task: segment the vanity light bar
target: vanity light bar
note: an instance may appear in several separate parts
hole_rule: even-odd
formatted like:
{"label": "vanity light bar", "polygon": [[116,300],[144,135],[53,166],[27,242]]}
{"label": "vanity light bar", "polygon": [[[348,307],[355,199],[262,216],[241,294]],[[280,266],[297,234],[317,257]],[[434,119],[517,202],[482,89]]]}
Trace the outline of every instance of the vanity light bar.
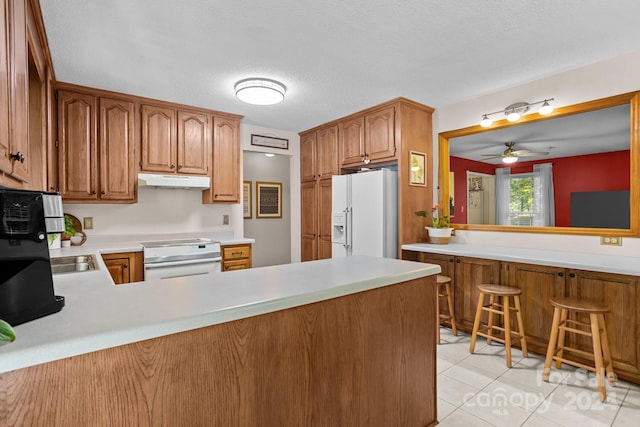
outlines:
{"label": "vanity light bar", "polygon": [[494,123],[490,116],[495,114],[504,113],[510,122],[514,122],[519,120],[523,114],[527,112],[531,106],[542,104],[538,111],[539,114],[543,115],[547,115],[553,112],[553,107],[548,102],[554,100],[554,98],[549,98],[543,100],[529,103],[525,102],[517,102],[505,107],[505,109],[494,112],[483,114],[480,124],[483,127],[489,127]]}

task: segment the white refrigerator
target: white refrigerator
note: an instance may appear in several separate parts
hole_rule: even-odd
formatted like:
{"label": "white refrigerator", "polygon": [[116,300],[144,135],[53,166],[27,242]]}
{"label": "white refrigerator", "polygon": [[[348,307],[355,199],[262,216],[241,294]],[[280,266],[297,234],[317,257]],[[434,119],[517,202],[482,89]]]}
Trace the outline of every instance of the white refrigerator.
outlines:
{"label": "white refrigerator", "polygon": [[336,175],[332,177],[332,258],[356,255],[367,255],[380,257],[397,258],[397,205],[397,172],[391,170],[383,169],[382,170],[362,172],[346,175]]}

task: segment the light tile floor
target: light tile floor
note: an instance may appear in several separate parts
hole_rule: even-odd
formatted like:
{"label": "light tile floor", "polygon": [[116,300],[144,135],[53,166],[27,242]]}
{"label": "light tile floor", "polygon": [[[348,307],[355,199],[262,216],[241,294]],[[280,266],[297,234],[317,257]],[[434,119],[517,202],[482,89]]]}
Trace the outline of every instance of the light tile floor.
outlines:
{"label": "light tile floor", "polygon": [[543,356],[530,353],[528,358],[523,358],[521,352],[515,348],[512,352],[513,365],[510,369],[506,367],[504,346],[487,346],[485,338],[477,339],[474,355],[469,353],[470,335],[461,333],[453,337],[451,330],[441,327],[441,344],[437,347],[438,395],[438,409],[439,427],[474,427],[497,426],[553,427],[557,426],[576,427],[605,426],[624,427],[629,426],[640,427],[640,386],[619,379],[616,387],[607,386],[607,399],[605,403],[600,402],[594,373],[566,365],[559,370],[552,367],[549,383],[542,381]]}

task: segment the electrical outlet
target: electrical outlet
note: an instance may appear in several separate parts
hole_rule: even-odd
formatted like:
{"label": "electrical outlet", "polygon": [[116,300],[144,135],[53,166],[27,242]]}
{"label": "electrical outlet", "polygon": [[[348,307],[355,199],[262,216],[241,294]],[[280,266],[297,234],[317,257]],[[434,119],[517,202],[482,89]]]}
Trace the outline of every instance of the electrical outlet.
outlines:
{"label": "electrical outlet", "polygon": [[83,228],[87,230],[88,229],[93,229],[93,217],[83,217]]}
{"label": "electrical outlet", "polygon": [[229,225],[229,215],[225,215],[227,214],[223,215],[223,225]]}
{"label": "electrical outlet", "polygon": [[600,240],[601,245],[603,245],[622,246],[622,238],[620,237],[602,236],[601,235]]}

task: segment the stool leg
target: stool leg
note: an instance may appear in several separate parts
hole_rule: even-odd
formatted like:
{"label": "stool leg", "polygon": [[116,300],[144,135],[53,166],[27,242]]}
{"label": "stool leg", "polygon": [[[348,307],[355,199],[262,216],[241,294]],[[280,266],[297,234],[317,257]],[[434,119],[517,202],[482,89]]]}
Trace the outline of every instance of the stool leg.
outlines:
{"label": "stool leg", "polygon": [[518,326],[518,332],[520,336],[521,347],[522,351],[524,357],[528,357],[528,354],[526,340],[524,325],[523,324],[522,313],[519,294],[514,297],[514,302],[516,310],[517,310],[516,315]]}
{"label": "stool leg", "polygon": [[437,343],[439,344],[441,343],[440,330],[440,305],[439,301],[440,299],[439,295],[440,291],[439,290],[440,286],[438,286],[438,294],[436,297],[436,314],[437,336],[436,334]]}
{"label": "stool leg", "polygon": [[[492,341],[493,332],[494,318],[494,314],[491,310],[488,313],[487,341],[487,345],[490,345]],[[492,311],[494,309],[495,299],[495,295],[491,294],[489,300],[489,307]]]}
{"label": "stool leg", "polygon": [[606,327],[603,313],[598,315],[598,320],[601,332],[601,341],[603,352],[604,359],[604,363],[606,368],[607,378],[610,385],[616,386],[615,375],[613,368],[613,364],[609,346]]}
{"label": "stool leg", "polygon": [[447,299],[449,314],[450,321],[452,326],[452,329],[454,336],[457,336],[457,328],[454,316],[453,300],[452,295],[450,283],[446,283],[445,286],[447,295]]}
{"label": "stool leg", "polygon": [[590,316],[591,332],[592,336],[595,365],[599,396],[601,401],[606,401],[606,389],[604,379],[604,371],[601,342],[600,337],[600,329],[598,319],[598,315],[592,313]]}
{"label": "stool leg", "polygon": [[556,348],[557,341],[558,337],[560,320],[560,309],[555,306],[554,311],[552,325],[550,333],[550,337],[543,371],[543,380],[548,383],[550,373],[551,365]]}
{"label": "stool leg", "polygon": [[475,345],[477,337],[477,333],[479,328],[483,305],[484,299],[484,292],[480,292],[478,299],[477,308],[474,323],[470,345],[470,353],[474,353]]}
{"label": "stool leg", "polygon": [[502,296],[503,304],[503,308],[504,326],[506,357],[507,367],[512,368],[511,342],[511,329],[510,322],[511,324],[510,313],[510,305],[509,296]]}
{"label": "stool leg", "polygon": [[568,316],[568,309],[561,309],[560,323],[559,328],[559,335],[557,347],[558,351],[556,361],[556,368],[561,369],[563,355],[566,331],[562,329],[566,324]]}

